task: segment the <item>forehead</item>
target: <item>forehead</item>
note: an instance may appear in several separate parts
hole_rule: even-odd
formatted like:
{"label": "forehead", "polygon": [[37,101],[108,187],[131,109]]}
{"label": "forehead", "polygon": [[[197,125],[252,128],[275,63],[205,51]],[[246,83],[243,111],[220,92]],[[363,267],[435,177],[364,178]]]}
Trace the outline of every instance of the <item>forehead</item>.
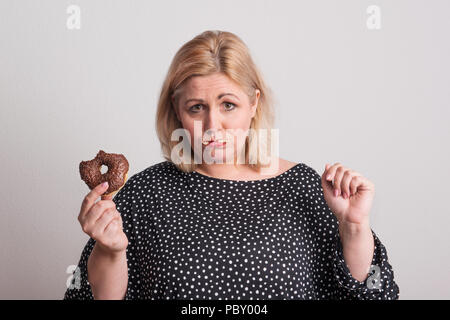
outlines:
{"label": "forehead", "polygon": [[202,76],[195,76],[189,79],[186,83],[183,91],[191,93],[189,94],[195,93],[200,94],[205,93],[209,93],[213,94],[217,92],[231,92],[237,95],[242,95],[243,93],[242,89],[233,81],[225,75],[221,74],[212,74],[214,75]]}

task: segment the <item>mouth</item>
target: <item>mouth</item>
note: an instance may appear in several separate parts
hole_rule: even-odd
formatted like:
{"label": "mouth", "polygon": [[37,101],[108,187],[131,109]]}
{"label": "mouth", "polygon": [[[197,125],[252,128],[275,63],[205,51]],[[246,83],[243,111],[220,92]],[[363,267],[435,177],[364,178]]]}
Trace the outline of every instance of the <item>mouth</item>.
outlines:
{"label": "mouth", "polygon": [[203,145],[217,148],[220,147],[224,147],[226,144],[227,140],[225,139],[219,139],[215,140],[207,140],[202,142]]}

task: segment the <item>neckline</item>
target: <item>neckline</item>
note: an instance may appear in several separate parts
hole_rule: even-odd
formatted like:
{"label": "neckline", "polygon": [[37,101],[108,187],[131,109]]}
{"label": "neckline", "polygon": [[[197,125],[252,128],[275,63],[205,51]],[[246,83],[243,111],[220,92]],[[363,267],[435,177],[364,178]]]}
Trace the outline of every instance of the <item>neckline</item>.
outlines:
{"label": "neckline", "polygon": [[240,180],[226,179],[213,177],[206,175],[203,174],[196,171],[192,171],[191,174],[200,178],[207,180],[218,182],[222,182],[234,184],[242,184],[259,183],[268,182],[280,179],[281,178],[295,170],[298,167],[302,165],[302,163],[298,163],[276,176],[268,178],[251,180]]}

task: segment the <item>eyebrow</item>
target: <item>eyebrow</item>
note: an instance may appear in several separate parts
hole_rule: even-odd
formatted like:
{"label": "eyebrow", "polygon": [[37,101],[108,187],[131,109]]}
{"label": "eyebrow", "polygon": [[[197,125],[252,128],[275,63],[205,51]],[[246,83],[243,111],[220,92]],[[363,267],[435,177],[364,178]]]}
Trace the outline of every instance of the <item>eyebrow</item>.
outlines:
{"label": "eyebrow", "polygon": [[[220,94],[217,98],[218,100],[222,98],[224,96],[229,95],[234,96],[239,102],[239,98],[235,95],[231,93],[224,93]],[[188,102],[195,101],[202,102],[203,104],[204,100],[202,99],[195,98],[191,98],[185,101],[185,106]]]}

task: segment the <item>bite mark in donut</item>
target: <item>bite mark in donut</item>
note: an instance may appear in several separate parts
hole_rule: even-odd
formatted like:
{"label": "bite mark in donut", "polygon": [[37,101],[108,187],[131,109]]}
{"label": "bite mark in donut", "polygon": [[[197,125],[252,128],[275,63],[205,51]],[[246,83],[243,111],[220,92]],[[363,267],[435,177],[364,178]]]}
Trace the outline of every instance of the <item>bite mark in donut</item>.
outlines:
{"label": "bite mark in donut", "polygon": [[[79,165],[79,169],[81,178],[88,186],[91,190],[101,183],[108,181],[109,186],[102,196],[108,195],[112,195],[118,191],[125,183],[127,179],[129,167],[129,163],[123,154],[106,153],[102,150],[100,150],[94,159],[87,161],[82,161]],[[102,175],[101,171],[102,164],[108,167],[108,171]]]}

